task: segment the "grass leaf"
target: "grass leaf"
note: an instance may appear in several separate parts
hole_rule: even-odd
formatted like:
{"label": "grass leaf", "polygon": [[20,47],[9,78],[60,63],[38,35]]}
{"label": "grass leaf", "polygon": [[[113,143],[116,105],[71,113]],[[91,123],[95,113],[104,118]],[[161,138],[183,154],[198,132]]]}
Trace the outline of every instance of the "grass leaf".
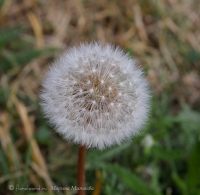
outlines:
{"label": "grass leaf", "polygon": [[104,168],[110,171],[114,174],[116,174],[121,181],[134,192],[136,192],[140,194],[141,195],[150,195],[150,194],[154,195],[158,195],[159,193],[153,189],[146,183],[140,178],[136,175],[132,173],[128,170],[116,164],[114,165],[108,164],[110,165],[105,165]]}
{"label": "grass leaf", "polygon": [[112,158],[115,156],[120,154],[124,149],[128,148],[131,144],[131,142],[126,142],[128,143],[125,143],[118,147],[107,149],[103,151],[99,151],[99,150],[92,151],[88,153],[87,158],[88,164],[87,162],[86,168],[90,169],[96,167],[98,163],[99,164],[100,164],[104,161]]}
{"label": "grass leaf", "polygon": [[187,181],[190,194],[192,192],[193,192],[200,182],[200,154],[199,156],[200,152],[200,141],[198,140],[194,146],[191,152],[189,160],[188,172],[187,177]]}
{"label": "grass leaf", "polygon": [[16,27],[3,29],[4,30],[0,30],[0,50],[5,44],[10,43],[18,37],[19,37],[23,30],[23,28],[19,26]]}
{"label": "grass leaf", "polygon": [[158,158],[161,159],[169,160],[182,158],[184,155],[181,151],[173,150],[168,150],[156,147],[153,147],[152,150],[152,155],[153,155]]}

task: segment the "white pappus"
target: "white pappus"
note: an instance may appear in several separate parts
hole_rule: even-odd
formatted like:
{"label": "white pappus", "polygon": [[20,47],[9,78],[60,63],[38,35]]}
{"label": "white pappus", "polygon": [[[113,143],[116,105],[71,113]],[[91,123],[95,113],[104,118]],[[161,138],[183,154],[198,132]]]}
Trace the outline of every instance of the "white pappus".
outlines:
{"label": "white pappus", "polygon": [[97,41],[92,43],[84,43],[77,47],[72,47],[61,56],[60,59],[54,62],[47,72],[43,81],[40,96],[42,109],[46,117],[52,125],[54,125],[55,131],[61,134],[63,138],[74,142],[81,145],[85,145],[89,148],[96,148],[103,149],[112,145],[121,143],[125,140],[129,139],[138,134],[148,118],[149,102],[149,85],[143,74],[142,70],[136,66],[136,62],[132,59],[120,48],[108,44],[104,46]]}

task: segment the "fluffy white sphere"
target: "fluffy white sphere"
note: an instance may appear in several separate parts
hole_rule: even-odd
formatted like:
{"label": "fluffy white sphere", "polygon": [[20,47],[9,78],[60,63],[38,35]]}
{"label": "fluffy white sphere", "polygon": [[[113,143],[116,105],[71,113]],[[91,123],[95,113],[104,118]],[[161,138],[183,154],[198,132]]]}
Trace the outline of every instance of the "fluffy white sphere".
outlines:
{"label": "fluffy white sphere", "polygon": [[143,72],[137,67],[135,61],[121,49],[108,44],[104,46],[97,42],[95,43],[86,43],[82,44],[78,47],[73,47],[61,56],[59,60],[55,61],[49,69],[42,84],[42,90],[40,95],[42,108],[50,123],[55,126],[55,130],[62,135],[65,139],[70,140],[81,145],[85,145],[88,147],[103,149],[114,144],[119,144],[123,141],[139,133],[147,119],[149,103],[149,97],[148,83],[143,76]]}

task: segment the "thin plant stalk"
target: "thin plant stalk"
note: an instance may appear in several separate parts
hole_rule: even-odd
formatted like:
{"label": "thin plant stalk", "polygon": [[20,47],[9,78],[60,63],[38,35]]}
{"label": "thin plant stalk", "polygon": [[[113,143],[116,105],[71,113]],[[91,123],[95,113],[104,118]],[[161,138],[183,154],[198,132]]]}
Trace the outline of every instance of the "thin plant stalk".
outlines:
{"label": "thin plant stalk", "polygon": [[[86,150],[86,146],[79,146],[78,158],[78,162],[77,177],[77,187],[80,189],[82,186],[84,189],[85,185],[85,164]],[[78,195],[85,195],[85,190],[78,190]]]}

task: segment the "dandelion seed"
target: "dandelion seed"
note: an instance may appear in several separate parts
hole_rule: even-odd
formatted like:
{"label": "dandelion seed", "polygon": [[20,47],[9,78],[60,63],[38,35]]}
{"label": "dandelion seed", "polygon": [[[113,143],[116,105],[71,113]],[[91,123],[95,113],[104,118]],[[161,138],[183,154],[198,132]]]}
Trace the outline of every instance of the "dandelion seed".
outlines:
{"label": "dandelion seed", "polygon": [[104,82],[104,80],[101,80],[101,84],[105,83]]}
{"label": "dandelion seed", "polygon": [[[95,102],[93,99],[92,104],[96,104],[96,100]],[[96,111],[96,110],[95,109],[95,111]]]}
{"label": "dandelion seed", "polygon": [[92,93],[94,92],[94,91],[93,87],[92,89],[89,90],[91,94]]}
{"label": "dandelion seed", "polygon": [[110,106],[114,106],[114,103],[112,102],[111,101]]}
{"label": "dandelion seed", "polygon": [[105,100],[105,96],[102,96],[102,100]]}

